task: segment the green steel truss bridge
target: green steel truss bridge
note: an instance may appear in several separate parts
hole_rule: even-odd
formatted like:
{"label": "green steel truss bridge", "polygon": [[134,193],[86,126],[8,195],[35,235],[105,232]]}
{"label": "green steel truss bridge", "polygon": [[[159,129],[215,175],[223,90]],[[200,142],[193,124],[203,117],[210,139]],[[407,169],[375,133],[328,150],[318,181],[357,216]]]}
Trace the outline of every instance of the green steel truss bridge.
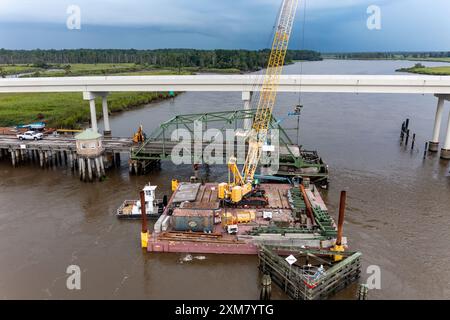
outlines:
{"label": "green steel truss bridge", "polygon": [[[151,167],[153,163],[165,160],[171,160],[172,149],[182,140],[171,139],[173,132],[178,129],[184,129],[185,132],[189,132],[193,138],[190,147],[194,150],[194,127],[196,123],[201,123],[202,136],[206,130],[212,128],[216,129],[223,134],[223,165],[227,164],[229,155],[227,152],[226,131],[231,129],[235,130],[242,128],[242,124],[246,122],[251,123],[255,114],[256,109],[178,115],[163,123],[150,134],[143,143],[131,147],[130,161],[139,168],[136,172],[145,172],[147,168]],[[278,129],[279,137],[279,170],[276,176],[289,177],[293,177],[297,176],[306,177],[310,177],[312,181],[320,182],[326,185],[328,178],[328,171],[327,166],[318,155],[316,151],[303,150],[301,146],[295,144],[286,132],[293,129],[284,129],[277,120],[272,115],[270,129]],[[247,151],[247,142],[244,147],[239,139],[235,139],[233,149],[235,153],[240,147]],[[202,141],[202,150],[212,143],[210,141]],[[194,163],[194,152],[190,152],[192,159],[192,163]]]}

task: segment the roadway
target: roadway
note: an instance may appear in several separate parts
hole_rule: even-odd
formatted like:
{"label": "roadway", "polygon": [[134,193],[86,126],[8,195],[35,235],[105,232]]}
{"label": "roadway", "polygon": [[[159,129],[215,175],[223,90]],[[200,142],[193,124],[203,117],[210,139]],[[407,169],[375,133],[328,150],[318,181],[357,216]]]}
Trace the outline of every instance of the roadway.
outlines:
{"label": "roadway", "polygon": [[[263,80],[262,75],[204,75],[172,76],[117,76],[30,78],[12,78],[0,79],[0,93],[53,92],[87,92],[94,93],[117,92],[148,91],[220,91],[247,92],[258,91]],[[404,75],[282,75],[278,89],[281,92],[312,92],[321,93],[325,92],[340,93],[394,93],[417,94],[431,94],[450,95],[450,76]]]}

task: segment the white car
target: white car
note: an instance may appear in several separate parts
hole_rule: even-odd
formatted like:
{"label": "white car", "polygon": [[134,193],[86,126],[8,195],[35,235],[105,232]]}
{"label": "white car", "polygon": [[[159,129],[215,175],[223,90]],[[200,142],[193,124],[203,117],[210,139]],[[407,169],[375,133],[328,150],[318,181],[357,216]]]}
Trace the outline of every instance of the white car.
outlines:
{"label": "white car", "polygon": [[39,140],[43,139],[43,134],[38,132],[32,131],[28,131],[22,134],[17,135],[17,139],[18,138],[21,140]]}

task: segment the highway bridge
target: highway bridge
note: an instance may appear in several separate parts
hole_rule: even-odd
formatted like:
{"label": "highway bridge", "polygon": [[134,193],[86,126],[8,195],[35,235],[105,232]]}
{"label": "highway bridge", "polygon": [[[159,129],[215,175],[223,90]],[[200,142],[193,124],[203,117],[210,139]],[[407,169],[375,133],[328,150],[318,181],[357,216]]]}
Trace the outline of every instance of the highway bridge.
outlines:
{"label": "highway bridge", "polygon": [[[16,78],[0,79],[0,93],[58,92],[79,92],[83,94],[83,98],[90,102],[91,126],[94,131],[98,131],[95,104],[95,99],[101,96],[105,134],[111,134],[108,112],[107,96],[109,92],[158,91],[185,91],[242,92],[243,110],[250,110],[252,93],[259,90],[263,81],[263,75],[201,75],[179,76],[106,76],[84,77],[24,78]],[[444,102],[450,99],[450,76],[400,75],[282,75],[278,89],[281,92],[344,93],[359,94],[363,93],[380,94],[423,94],[435,95],[438,99],[432,137],[429,145],[430,151],[438,152],[440,127],[442,120]],[[443,147],[441,151],[441,158],[450,159],[450,113]],[[244,122],[244,128],[249,129],[250,121]]]}

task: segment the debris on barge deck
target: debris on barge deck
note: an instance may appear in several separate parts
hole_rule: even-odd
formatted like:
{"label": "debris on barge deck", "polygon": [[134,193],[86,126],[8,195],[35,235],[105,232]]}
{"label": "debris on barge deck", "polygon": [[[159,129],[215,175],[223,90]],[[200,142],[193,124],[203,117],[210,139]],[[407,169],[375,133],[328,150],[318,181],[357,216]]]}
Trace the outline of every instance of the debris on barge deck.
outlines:
{"label": "debris on barge deck", "polygon": [[[217,196],[218,183],[179,183],[163,213],[156,222],[146,244],[148,252],[203,253],[230,254],[258,254],[260,245],[272,245],[294,248],[304,248],[322,250],[331,250],[335,247],[337,235],[337,226],[330,216],[317,188],[306,178],[299,187],[288,184],[261,184],[260,188],[264,190],[269,203],[263,207],[254,206],[230,207],[223,204]],[[341,237],[341,246],[346,247],[346,237]]]}

